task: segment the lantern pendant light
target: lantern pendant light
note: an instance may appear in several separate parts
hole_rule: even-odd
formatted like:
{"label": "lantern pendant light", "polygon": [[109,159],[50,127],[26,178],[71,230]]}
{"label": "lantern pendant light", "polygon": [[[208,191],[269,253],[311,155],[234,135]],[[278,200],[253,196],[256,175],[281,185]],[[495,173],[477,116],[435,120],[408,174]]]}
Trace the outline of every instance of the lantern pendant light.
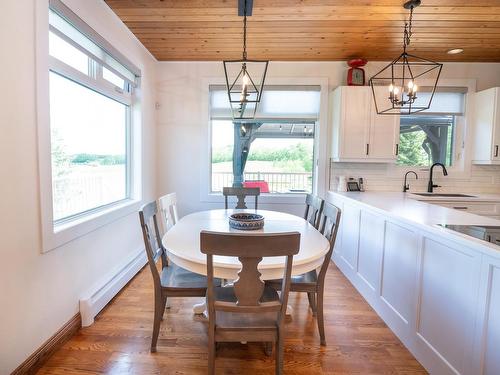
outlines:
{"label": "lantern pendant light", "polygon": [[412,26],[413,10],[422,2],[419,0],[411,0],[404,3],[404,8],[410,10],[409,21],[405,23],[403,39],[403,53],[369,80],[377,113],[382,114],[408,115],[429,109],[437,86],[442,67],[442,64],[407,53],[407,49],[410,44],[410,39],[412,35]]}
{"label": "lantern pendant light", "polygon": [[253,0],[239,0],[238,5],[238,12],[239,16],[243,16],[243,51],[241,60],[227,60],[223,61],[224,70],[228,96],[231,108],[233,119],[254,119],[257,109],[257,104],[261,101],[263,89],[269,61],[255,60],[248,60],[246,48],[247,24],[247,16],[252,16],[252,10]]}

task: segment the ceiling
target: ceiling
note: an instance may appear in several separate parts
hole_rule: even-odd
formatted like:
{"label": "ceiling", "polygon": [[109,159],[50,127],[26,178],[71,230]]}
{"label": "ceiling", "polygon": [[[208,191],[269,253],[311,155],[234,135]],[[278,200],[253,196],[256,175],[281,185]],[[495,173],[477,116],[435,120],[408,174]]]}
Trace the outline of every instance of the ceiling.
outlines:
{"label": "ceiling", "polygon": [[[370,60],[393,60],[401,51],[404,20],[409,14],[402,6],[404,0],[254,0],[253,15],[248,18],[248,58],[281,61],[302,61],[343,60],[360,57]],[[237,16],[237,0],[104,0],[158,60],[219,60],[241,58],[242,40],[242,17]],[[413,35],[409,51],[426,58],[439,61],[467,61],[500,62],[500,0],[422,0],[422,5],[414,10]],[[450,55],[445,52],[453,48],[462,48],[464,52],[457,55]]]}

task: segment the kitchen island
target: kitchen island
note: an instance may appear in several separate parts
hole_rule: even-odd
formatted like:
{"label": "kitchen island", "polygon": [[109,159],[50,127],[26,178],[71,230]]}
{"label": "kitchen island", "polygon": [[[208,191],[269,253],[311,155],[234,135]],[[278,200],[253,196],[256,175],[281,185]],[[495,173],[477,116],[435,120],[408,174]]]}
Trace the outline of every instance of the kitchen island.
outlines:
{"label": "kitchen island", "polygon": [[[429,372],[437,374],[500,374],[500,357],[495,353],[500,344],[500,246],[442,227],[438,224],[459,225],[500,226],[500,220],[473,214],[417,200],[422,198],[409,193],[350,192],[346,193],[329,192],[326,200],[342,208],[342,218],[333,259],[339,268],[394,332]],[[476,200],[486,202],[486,198]]]}

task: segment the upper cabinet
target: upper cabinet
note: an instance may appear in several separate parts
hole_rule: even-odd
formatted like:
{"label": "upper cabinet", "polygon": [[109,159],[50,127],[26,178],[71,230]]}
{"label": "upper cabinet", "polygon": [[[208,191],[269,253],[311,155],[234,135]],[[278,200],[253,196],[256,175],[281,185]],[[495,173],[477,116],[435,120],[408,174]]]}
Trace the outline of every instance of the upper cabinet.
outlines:
{"label": "upper cabinet", "polygon": [[500,102],[499,87],[495,87],[483,91],[477,92],[474,96],[475,107],[473,124],[474,126],[474,141],[473,164],[500,164]]}
{"label": "upper cabinet", "polygon": [[388,163],[393,162],[397,159],[399,136],[399,116],[393,115],[377,115],[370,87],[366,86],[342,86],[334,90],[332,98],[332,126],[332,161],[357,162],[369,162]]}

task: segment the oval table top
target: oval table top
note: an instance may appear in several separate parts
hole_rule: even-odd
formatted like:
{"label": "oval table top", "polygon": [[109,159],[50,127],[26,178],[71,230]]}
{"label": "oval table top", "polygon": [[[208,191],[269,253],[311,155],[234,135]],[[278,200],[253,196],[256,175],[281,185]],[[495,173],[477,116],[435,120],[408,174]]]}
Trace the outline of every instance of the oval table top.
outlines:
{"label": "oval table top", "polygon": [[[184,217],[165,234],[162,241],[170,259],[179,266],[196,273],[206,275],[206,255],[200,252],[200,231],[205,230],[229,233],[239,232],[247,234],[266,233],[279,233],[295,231],[301,233],[300,248],[299,253],[294,256],[293,262],[292,275],[298,275],[320,267],[329,248],[329,242],[323,235],[304,219],[290,214],[273,211],[261,210],[246,210],[220,209],[194,213]],[[264,216],[265,223],[262,229],[250,231],[242,231],[229,228],[228,217],[235,212],[248,212],[257,213]],[[236,279],[241,265],[236,257],[214,256],[214,276],[231,280]],[[285,261],[285,257],[265,257],[258,266],[264,280],[280,278],[283,276]]]}

